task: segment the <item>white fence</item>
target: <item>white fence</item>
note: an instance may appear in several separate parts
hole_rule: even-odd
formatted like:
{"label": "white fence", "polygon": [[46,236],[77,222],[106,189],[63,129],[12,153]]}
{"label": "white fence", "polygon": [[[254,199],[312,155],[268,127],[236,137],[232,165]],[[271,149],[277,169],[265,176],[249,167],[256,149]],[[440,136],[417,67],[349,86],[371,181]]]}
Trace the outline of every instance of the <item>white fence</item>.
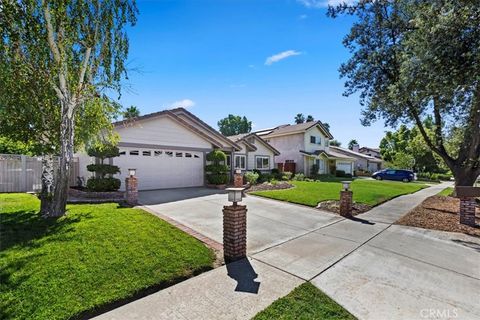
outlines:
{"label": "white fence", "polygon": [[[0,193],[9,192],[31,192],[40,190],[41,186],[42,163],[40,157],[31,157],[23,155],[0,154]],[[74,162],[73,169],[70,176],[70,185],[75,185],[79,170],[78,165],[78,159],[74,157]]]}

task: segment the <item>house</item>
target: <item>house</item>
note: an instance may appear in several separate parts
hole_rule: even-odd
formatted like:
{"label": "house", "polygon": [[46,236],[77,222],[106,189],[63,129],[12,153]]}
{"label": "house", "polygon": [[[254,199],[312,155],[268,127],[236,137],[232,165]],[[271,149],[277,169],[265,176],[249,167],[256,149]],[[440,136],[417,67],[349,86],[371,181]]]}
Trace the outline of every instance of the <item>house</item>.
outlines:
{"label": "house", "polygon": [[330,149],[350,157],[354,158],[354,169],[364,171],[374,172],[382,169],[382,165],[383,161],[381,159],[363,154],[355,150],[355,145],[353,150],[347,149],[339,147],[331,146],[330,145]]}
{"label": "house", "polygon": [[315,121],[292,125],[283,125],[273,128],[258,131],[255,133],[281,153],[275,157],[275,161],[278,165],[291,168],[290,170],[310,176],[313,168],[318,168],[317,174],[335,174],[335,170],[342,170],[349,174],[353,174],[354,168],[354,158],[338,152],[330,148],[329,141],[334,138],[325,126],[319,121]]}
{"label": "house", "polygon": [[234,170],[239,169],[243,171],[251,171],[255,169],[261,171],[271,171],[271,169],[275,168],[275,164],[274,157],[280,155],[280,152],[273,147],[263,139],[254,133],[249,133],[245,134],[241,134],[227,137],[242,149],[227,155],[227,165]]}
{"label": "house", "polygon": [[380,159],[382,159],[382,157],[380,153],[380,149],[378,148],[376,148],[362,147],[358,149],[358,153],[359,152],[368,156],[371,156]]}
{"label": "house", "polygon": [[[146,190],[170,188],[203,186],[205,182],[205,174],[206,154],[216,148],[220,149],[232,157],[237,152],[246,152],[245,147],[240,145],[224,136],[184,108],[178,108],[144,115],[130,120],[121,121],[114,123],[114,127],[120,138],[118,145],[121,156],[110,159],[111,163],[120,167],[121,173],[115,176],[122,181],[121,191],[125,189],[124,182],[130,168],[135,168],[139,183],[139,190]],[[81,174],[86,181],[91,174],[85,166],[96,161],[84,154],[79,154]]]}

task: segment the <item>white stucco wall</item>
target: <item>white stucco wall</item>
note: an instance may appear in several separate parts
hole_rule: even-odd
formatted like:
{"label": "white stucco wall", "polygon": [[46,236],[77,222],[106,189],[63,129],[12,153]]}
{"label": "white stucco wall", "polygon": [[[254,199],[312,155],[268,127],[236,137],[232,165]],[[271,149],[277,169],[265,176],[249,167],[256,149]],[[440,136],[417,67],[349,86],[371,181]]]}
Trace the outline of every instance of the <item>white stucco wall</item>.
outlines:
{"label": "white stucco wall", "polygon": [[[327,143],[328,139],[320,130],[317,126],[312,128],[311,128],[305,132],[304,137],[304,142],[305,146],[304,150],[309,152],[313,152],[317,150],[325,150],[328,152],[329,147],[328,149]],[[311,136],[320,137],[321,141],[321,144],[312,143],[310,142],[310,138]]]}
{"label": "white stucco wall", "polygon": [[304,156],[298,151],[304,150],[305,146],[304,134],[300,133],[291,135],[277,137],[265,138],[269,140],[269,144],[279,151],[280,155],[275,157],[274,163],[283,163],[287,160],[291,160],[295,161],[296,165],[296,172],[303,172],[304,168]]}
{"label": "white stucco wall", "polygon": [[249,151],[248,154],[247,165],[249,170],[257,169],[256,166],[256,156],[268,156],[270,159],[270,166],[268,170],[275,168],[275,164],[274,153],[261,142],[257,139],[256,138],[254,144],[257,149],[256,151]]}
{"label": "white stucco wall", "polygon": [[164,146],[173,146],[199,148],[211,148],[212,144],[195,133],[167,117],[162,117],[149,120],[139,121],[135,123],[131,124],[127,127],[118,127],[116,130],[120,136],[120,142],[163,145]]}

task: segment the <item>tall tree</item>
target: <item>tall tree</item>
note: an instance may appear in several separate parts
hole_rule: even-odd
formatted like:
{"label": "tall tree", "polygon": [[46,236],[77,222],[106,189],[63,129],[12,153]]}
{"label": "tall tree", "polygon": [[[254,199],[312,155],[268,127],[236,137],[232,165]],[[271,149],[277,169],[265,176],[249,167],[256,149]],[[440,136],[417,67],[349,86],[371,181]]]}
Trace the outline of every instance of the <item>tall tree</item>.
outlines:
{"label": "tall tree", "polygon": [[349,141],[348,145],[348,149],[353,150],[354,146],[357,145],[358,147],[358,141],[355,139],[353,139]]}
{"label": "tall tree", "polygon": [[[125,72],[124,62],[128,53],[128,41],[125,29],[126,23],[135,24],[137,11],[135,2],[124,0],[103,0],[85,1],[81,0],[63,1],[31,0],[33,1],[3,1],[0,19],[2,23],[2,35],[1,40],[4,57],[17,60],[22,69],[26,69],[32,72],[39,72],[38,77],[47,90],[53,90],[56,98],[49,106],[55,108],[59,121],[58,142],[60,160],[55,179],[51,216],[60,216],[65,213],[69,178],[73,158],[75,138],[75,123],[76,119],[89,102],[100,96],[100,92],[105,89],[120,91],[120,81]],[[24,82],[17,85],[24,88]]]}
{"label": "tall tree", "polygon": [[341,142],[335,139],[331,140],[330,139],[329,145],[331,146],[335,146],[339,147],[341,146]]}
{"label": "tall tree", "polygon": [[243,117],[230,114],[226,117],[218,121],[218,126],[220,131],[223,135],[228,136],[240,134],[247,133],[251,132],[252,128],[252,122],[248,120],[244,115]]}
{"label": "tall tree", "polygon": [[[346,96],[360,91],[361,104],[366,107],[363,111],[363,124],[368,125],[380,117],[385,119],[387,125],[394,126],[399,122],[415,124],[429,148],[443,159],[454,175],[456,184],[472,186],[480,172],[480,81],[478,77],[480,66],[480,7],[477,0],[438,0],[426,1],[402,0],[386,1],[363,0],[329,8],[329,16],[336,17],[340,14],[356,15],[356,21],[344,41],[344,45],[351,50],[352,57],[340,67],[341,76],[346,77]],[[448,150],[445,144],[445,138],[452,130],[453,125],[461,132],[462,142],[453,150]],[[434,122],[433,136],[429,135],[423,123],[424,119],[430,115]]]}
{"label": "tall tree", "polygon": [[135,118],[140,116],[140,111],[138,108],[138,107],[131,105],[133,106],[127,107],[123,114],[123,118],[126,119],[130,119]]}
{"label": "tall tree", "polygon": [[324,122],[322,123],[325,128],[329,131],[330,131],[330,127],[329,123]]}
{"label": "tall tree", "polygon": [[301,113],[300,113],[296,115],[294,120],[296,124],[300,124],[305,122],[305,118],[303,114]]}
{"label": "tall tree", "polygon": [[306,122],[313,122],[314,121],[314,117],[312,115],[308,115],[306,119]]}

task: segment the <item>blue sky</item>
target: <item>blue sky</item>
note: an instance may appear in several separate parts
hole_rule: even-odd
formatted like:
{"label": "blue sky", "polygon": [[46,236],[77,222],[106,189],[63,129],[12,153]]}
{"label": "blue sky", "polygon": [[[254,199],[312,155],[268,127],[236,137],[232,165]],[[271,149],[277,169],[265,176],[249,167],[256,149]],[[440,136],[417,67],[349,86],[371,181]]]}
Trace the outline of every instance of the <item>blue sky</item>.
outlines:
{"label": "blue sky", "polygon": [[369,127],[363,127],[359,121],[361,108],[357,97],[343,97],[343,80],[339,79],[338,67],[350,56],[341,43],[352,22],[351,18],[344,17],[334,20],[326,17],[325,1],[317,0],[235,0],[145,1],[139,0],[138,4],[139,10],[138,24],[130,30],[129,78],[123,91],[121,101],[124,106],[135,105],[145,114],[177,106],[184,106],[215,128],[217,121],[230,113],[245,116],[253,122],[254,130],[292,122],[296,113],[311,114],[314,118],[330,124],[332,134],[345,146],[351,138],[357,139],[362,146],[377,146],[385,131],[382,122]]}

